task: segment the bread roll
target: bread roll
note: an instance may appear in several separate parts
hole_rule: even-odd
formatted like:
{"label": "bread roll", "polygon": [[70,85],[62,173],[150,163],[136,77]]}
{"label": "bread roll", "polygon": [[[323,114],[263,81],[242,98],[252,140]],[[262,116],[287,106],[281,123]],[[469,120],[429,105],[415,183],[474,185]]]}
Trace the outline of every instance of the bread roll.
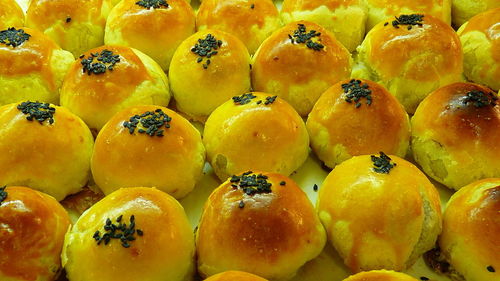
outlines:
{"label": "bread roll", "polygon": [[458,28],[474,16],[480,13],[487,11],[487,10],[500,7],[500,2],[497,0],[452,0],[452,21],[454,26]]}
{"label": "bread roll", "polygon": [[495,281],[500,280],[500,246],[498,242],[498,235],[500,231],[500,178],[491,178],[474,182],[464,187],[452,196],[446,207],[443,218],[443,232],[439,239],[439,243],[442,252],[456,271],[468,281],[482,281],[486,280]]}
{"label": "bread roll", "polygon": [[295,110],[282,99],[263,93],[254,92],[235,97],[217,108],[210,116],[205,125],[203,141],[207,150],[207,156],[217,176],[223,181],[231,175],[246,171],[250,169],[274,172],[289,175],[303,164],[308,156],[309,137],[304,123]]}
{"label": "bread roll", "polygon": [[225,271],[227,272],[220,273],[212,276],[204,280],[207,281],[236,281],[234,280],[241,281],[268,281],[265,279],[252,274],[240,271]]}
{"label": "bread roll", "polygon": [[432,15],[449,25],[451,24],[451,4],[452,0],[417,0],[413,1],[399,0],[363,0],[368,16],[366,29],[369,31],[376,25],[381,22],[387,21],[388,17],[394,19],[395,16],[402,14],[414,14],[412,13]]}
{"label": "bread roll", "polygon": [[168,82],[167,78],[159,65],[150,58],[139,51],[131,48],[120,46],[102,46],[87,52],[74,62],[65,79],[61,89],[61,104],[79,116],[94,130],[100,130],[109,119],[116,113],[128,107],[136,105],[159,105],[164,106],[168,105],[170,98]]}
{"label": "bread roll", "polygon": [[26,187],[16,186],[0,187],[0,281],[25,281],[29,280],[46,281],[53,281],[61,271],[61,252],[65,234],[70,225],[69,217],[64,209],[53,197]]}
{"label": "bread roll", "polygon": [[[353,275],[342,281],[418,281],[418,280],[410,276],[403,273],[393,271],[383,270],[372,270],[374,271],[363,272]],[[423,280],[425,279],[420,279]]]}
{"label": "bread roll", "polygon": [[107,195],[120,187],[149,186],[155,187],[177,198],[183,197],[192,190],[201,176],[205,161],[205,151],[200,134],[189,122],[175,112],[163,107],[155,106],[133,106],[118,113],[106,124],[97,137],[96,144],[92,157],[91,167],[95,182]]}
{"label": "bread roll", "polygon": [[452,28],[444,22],[430,15],[410,14],[412,15],[399,15],[397,19],[390,18],[374,27],[368,34],[359,48],[355,66],[353,67],[352,76],[371,80],[384,86],[404,105],[407,112],[414,113],[417,106],[428,94],[439,87],[462,80],[462,68],[463,58],[460,40]]}
{"label": "bread roll", "polygon": [[88,0],[84,1],[76,0],[30,0],[26,18],[26,26],[39,30],[44,33],[60,45],[64,49],[70,51],[76,58],[88,50],[103,45],[105,21],[116,0]]}
{"label": "bread roll", "polygon": [[333,33],[338,40],[351,52],[355,50],[357,46],[361,43],[365,34],[365,26],[367,18],[366,10],[363,6],[362,0],[312,0],[307,1],[301,0],[284,0],[281,15],[284,21],[287,23],[300,20],[305,20],[316,23]]}
{"label": "bread roll", "polygon": [[23,102],[18,104],[11,104],[0,107],[0,156],[0,171],[0,183],[8,185],[22,185],[42,191],[54,197],[59,201],[63,199],[68,195],[80,191],[87,182],[90,175],[90,161],[93,145],[93,138],[91,132],[82,120],[65,108],[38,102]]}
{"label": "bread roll", "polygon": [[491,177],[500,177],[500,151],[498,147],[500,140],[500,103],[497,95],[487,88],[476,84],[468,83],[455,83],[436,90],[427,97],[418,108],[411,121],[412,125],[412,149],[414,158],[426,174],[445,185],[456,190],[476,180]]}
{"label": "bread roll", "polygon": [[202,277],[210,276],[228,270],[239,270],[249,272],[270,280],[287,280],[294,276],[296,272],[303,264],[317,256],[322,250],[326,241],[325,231],[315,213],[312,205],[306,195],[291,179],[276,173],[245,172],[245,173],[233,176],[213,191],[205,203],[196,237],[196,241],[198,257],[198,270]]}
{"label": "bread roll", "polygon": [[330,169],[353,156],[374,153],[382,151],[402,157],[406,155],[409,146],[410,132],[409,118],[401,104],[382,86],[372,81],[352,79],[339,82],[322,94],[309,115],[306,125],[310,136],[312,149],[318,156]]}
{"label": "bread roll", "polygon": [[71,64],[74,60],[73,56],[68,52],[63,50],[53,41],[38,31],[27,28],[21,28],[11,27],[0,32],[0,105],[3,105],[29,99],[58,104],[59,102],[59,89],[66,74]]}
{"label": "bread roll", "polygon": [[193,119],[204,122],[213,110],[233,96],[243,94],[250,90],[250,57],[245,45],[236,37],[226,32],[213,30],[205,30],[196,33],[188,38],[179,46],[174,54],[169,72],[170,83],[177,107],[181,111]]}
{"label": "bread roll", "polygon": [[197,16],[197,24],[198,30],[213,29],[225,31],[234,35],[246,45],[250,54],[254,54],[262,42],[276,30],[281,27],[281,22],[279,16],[279,12],[272,0],[204,0],[200,6]]}
{"label": "bread roll", "polygon": [[193,232],[182,206],[172,197],[167,194],[153,188],[128,188],[115,191],[94,205],[81,216],[65,237],[62,259],[69,281],[107,281],[111,280],[132,281],[182,281],[191,274],[194,267],[194,241]]}
{"label": "bread roll", "polygon": [[301,116],[307,116],[314,104],[322,93],[332,85],[341,80],[348,78],[351,68],[351,58],[347,49],[335,39],[334,35],[322,27],[314,23],[303,21],[288,24],[274,33],[267,39],[263,43],[253,58],[252,69],[252,83],[254,90],[277,95],[285,100],[293,106]]}
{"label": "bread roll", "polygon": [[317,207],[320,219],[327,230],[329,239],[348,267],[354,273],[367,270],[386,269],[400,271],[410,267],[424,253],[433,247],[441,230],[441,214],[439,193],[420,170],[409,162],[396,156],[387,156],[381,152],[380,155],[369,155],[357,156],[345,161],[336,167],[326,178],[319,192]]}
{"label": "bread roll", "polygon": [[161,66],[164,71],[168,70],[174,52],[183,40],[195,32],[195,14],[189,3],[184,0],[170,0],[150,1],[124,0],[114,7],[110,14],[106,23],[104,42],[108,45],[121,45],[136,48],[152,58]]}
{"label": "bread roll", "polygon": [[19,27],[24,26],[24,18],[25,18],[23,10],[21,8],[15,0],[0,0],[0,5],[3,9],[0,9],[0,30],[7,29],[14,26]]}
{"label": "bread roll", "polygon": [[483,84],[497,91],[500,90],[500,29],[497,27],[500,22],[500,8],[495,8],[479,14],[472,18],[459,29],[458,33],[462,44],[464,55],[464,74],[470,80],[476,83]]}

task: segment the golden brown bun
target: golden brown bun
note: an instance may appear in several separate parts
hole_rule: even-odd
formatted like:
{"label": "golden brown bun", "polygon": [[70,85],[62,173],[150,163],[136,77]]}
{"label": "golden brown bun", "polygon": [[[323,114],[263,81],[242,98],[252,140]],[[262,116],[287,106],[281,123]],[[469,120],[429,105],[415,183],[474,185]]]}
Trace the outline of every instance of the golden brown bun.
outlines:
{"label": "golden brown bun", "polygon": [[[487,88],[476,84],[468,83],[454,83],[434,91],[421,103],[411,121],[412,125],[412,149],[414,158],[426,174],[447,186],[456,190],[476,180],[492,177],[500,177],[500,150],[497,146],[500,142],[500,103],[498,99],[498,95]],[[485,103],[483,107],[477,107],[473,99],[466,103],[468,93],[473,91],[484,92]]]}
{"label": "golden brown bun", "polygon": [[[187,275],[192,273],[194,259],[194,241],[193,232],[182,206],[172,197],[167,194],[153,188],[139,188],[119,189],[97,203],[84,213],[66,236],[62,256],[63,263],[70,281],[106,281],[111,280],[134,281],[182,281]],[[130,236],[136,239],[128,242],[128,248],[124,247],[121,239],[111,239],[107,245],[105,239],[99,244],[95,235],[98,230],[98,235],[101,239],[107,232],[104,227],[108,218],[111,224],[118,225],[117,219],[121,216],[121,223],[126,224],[126,229],[130,229],[132,216],[135,218],[135,233]],[[124,231],[117,230],[114,235],[123,235]],[[142,230],[142,236],[138,233]]]}
{"label": "golden brown bun", "polygon": [[184,0],[168,0],[168,7],[161,6],[158,8],[148,8],[137,4],[138,0],[124,0],[113,8],[107,20],[104,40],[106,45],[121,45],[136,48],[152,58],[161,66],[163,70],[168,70],[170,62],[175,51],[182,41],[195,32],[195,14],[189,3]]}
{"label": "golden brown bun", "polygon": [[462,45],[464,56],[464,73],[467,78],[473,82],[486,85],[496,91],[500,90],[500,30],[497,26],[500,21],[500,8],[496,8],[479,14],[470,19],[466,24],[462,25],[458,31]]}
{"label": "golden brown bun", "polygon": [[[291,104],[301,116],[307,116],[320,95],[328,88],[340,80],[348,78],[351,70],[351,56],[345,47],[335,39],[334,35],[317,24],[304,21],[291,23],[278,30],[265,40],[253,58],[252,77],[252,83],[254,90],[277,95]],[[317,44],[321,44],[324,48],[318,49],[310,48],[301,43],[293,43],[289,36],[293,36],[295,31],[299,28],[299,24],[303,24],[306,29],[305,34],[314,31],[322,35],[313,37],[312,41]]]}
{"label": "golden brown bun", "polygon": [[451,4],[452,0],[416,0],[412,1],[402,0],[363,0],[365,7],[368,11],[368,18],[366,27],[367,31],[371,30],[375,25],[388,19],[389,18],[402,14],[410,14],[414,13],[431,15],[442,20],[444,22],[449,25],[451,24]]}
{"label": "golden brown bun", "polygon": [[[194,126],[177,113],[164,107],[154,106],[133,106],[118,113],[106,124],[97,137],[91,163],[92,173],[96,183],[104,193],[108,194],[119,188],[125,187],[144,186],[155,187],[177,198],[183,197],[193,189],[196,183],[200,179],[205,161],[205,151],[200,134]],[[160,125],[159,130],[163,130],[163,136],[151,135],[144,133],[139,133],[139,130],[148,130],[140,124],[152,116],[142,118],[132,135],[128,128],[124,126],[124,122],[129,122],[131,117],[153,111],[158,116],[157,110],[161,110],[170,117],[169,128]]]}
{"label": "golden brown bun", "polygon": [[[61,90],[61,104],[79,116],[88,124],[91,129],[100,130],[109,119],[116,113],[128,107],[138,105],[158,105],[165,106],[169,104],[170,96],[167,77],[158,64],[138,50],[122,46],[102,46],[87,52],[73,63],[63,83]],[[90,58],[92,54],[100,54],[105,50],[112,51],[114,55],[118,55],[120,61],[114,65],[106,64],[107,68],[111,66],[113,70],[107,69],[104,73],[94,74],[88,74],[81,62]],[[92,63],[96,63],[98,59],[94,58]]]}
{"label": "golden brown bun", "polygon": [[442,251],[454,269],[468,281],[482,281],[486,280],[495,281],[500,280],[500,245],[498,241],[500,230],[500,178],[491,178],[478,181],[465,186],[452,196],[446,207],[443,218],[443,232],[440,237],[439,244]]}
{"label": "golden brown bun", "polygon": [[204,280],[207,281],[268,281],[265,279],[260,277],[253,274],[248,273],[240,271],[225,271],[227,272],[220,273],[212,276]]}
{"label": "golden brown bun", "polygon": [[[409,119],[401,104],[383,86],[368,80],[353,80],[341,81],[330,88],[320,97],[308,117],[307,126],[311,141],[311,145],[316,154],[328,167],[332,168],[336,165],[356,155],[361,155],[375,153],[382,151],[402,157],[406,155],[409,146],[410,132]],[[371,91],[368,95],[370,99],[364,97],[355,102],[355,97],[348,98],[356,93],[365,93]]]}
{"label": "golden brown bun", "polygon": [[342,281],[418,281],[418,280],[410,276],[403,273],[393,271],[385,270],[372,270],[374,271],[361,272],[357,274],[350,276]]}
{"label": "golden brown bun", "polygon": [[500,7],[500,2],[497,0],[452,0],[452,21],[454,26],[458,28],[474,16],[482,12],[495,8]]}
{"label": "golden brown bun", "polygon": [[70,225],[69,217],[65,210],[53,197],[26,187],[10,186],[5,189],[8,197],[0,201],[0,281],[53,281],[61,269],[61,252],[65,234]]}
{"label": "golden brown bun", "polygon": [[42,191],[54,197],[59,201],[63,199],[68,195],[79,191],[88,181],[90,174],[90,159],[94,142],[91,132],[82,120],[65,108],[51,105],[55,110],[52,125],[48,119],[41,123],[35,120],[28,121],[29,115],[23,114],[21,110],[17,108],[20,104],[15,103],[0,107],[0,123],[3,127],[0,131],[0,165],[0,183],[8,185],[22,185]]}
{"label": "golden brown bun", "polygon": [[338,40],[351,52],[360,44],[365,34],[365,26],[367,17],[365,9],[362,5],[362,0],[284,0],[281,15],[284,21],[287,23],[300,20],[305,20],[316,23],[333,33]]}
{"label": "golden brown bun", "polygon": [[[240,181],[235,181],[236,176],[229,179],[212,192],[205,204],[196,237],[199,273],[204,277],[219,273],[228,270],[239,270],[253,273],[271,280],[286,280],[294,276],[297,270],[306,262],[316,257],[322,250],[326,241],[325,232],[317,216],[311,203],[304,192],[290,179],[280,174],[270,173],[251,173],[245,176],[239,175]],[[244,183],[252,181],[249,177],[260,182],[264,192],[258,192],[255,187],[247,187],[243,190]],[[265,183],[272,185],[264,188]]]}
{"label": "golden brown bun", "polygon": [[396,156],[391,156],[390,164],[397,164],[385,174],[374,171],[375,167],[370,155],[354,157],[341,163],[328,175],[320,189],[317,206],[319,216],[329,235],[329,239],[351,271],[355,273],[366,270],[383,269],[389,269],[400,271],[410,267],[419,256],[433,247],[441,230],[441,215],[439,194],[431,183],[419,169],[409,162]]}
{"label": "golden brown bun", "polygon": [[27,11],[26,20],[26,26],[39,30],[44,33],[58,43],[62,48],[71,52],[76,57],[90,49],[103,45],[105,21],[116,0],[88,0],[84,1],[76,0],[31,0]]}
{"label": "golden brown bun", "polygon": [[0,0],[0,7],[3,7],[0,10],[0,31],[14,26],[24,26],[24,20],[25,16],[23,11],[15,0]]}
{"label": "golden brown bun", "polygon": [[375,26],[367,35],[365,39],[358,49],[359,54],[356,59],[356,64],[353,69],[352,76],[371,80],[383,85],[404,105],[407,112],[414,113],[417,106],[430,92],[442,86],[461,80],[463,56],[460,41],[454,30],[444,22],[429,15],[424,15],[420,26],[412,25],[409,31],[409,25],[398,25],[399,29],[393,26],[394,18],[389,18]]}
{"label": "golden brown bun", "polygon": [[[204,30],[196,33],[188,38],[179,46],[174,54],[169,71],[170,83],[177,107],[182,112],[186,114],[191,118],[204,122],[213,110],[233,96],[242,94],[250,90],[251,85],[250,78],[250,56],[244,44],[236,37],[226,32],[214,30]],[[218,52],[211,57],[202,57],[193,52],[199,44],[209,36],[214,37],[216,41],[220,40],[221,44],[216,48],[211,48],[209,53]]]}
{"label": "golden brown bun", "polygon": [[[3,30],[0,36],[4,39],[5,43],[0,43],[0,105],[16,102],[29,99],[59,104],[59,89],[67,72],[74,60],[73,56],[68,52],[61,49],[56,43],[46,36],[38,31],[27,28],[14,28],[10,30]],[[7,45],[11,36],[25,37],[28,39],[18,46]],[[3,38],[6,34],[10,34],[7,38]]]}
{"label": "golden brown bun", "polygon": [[274,172],[289,175],[301,166],[308,157],[309,149],[309,137],[304,122],[293,108],[282,99],[276,98],[273,103],[266,105],[266,99],[273,99],[269,94],[255,92],[250,94],[255,97],[244,105],[236,104],[234,100],[230,100],[218,107],[209,117],[205,126],[203,139],[207,152],[207,157],[218,177],[223,181],[231,175],[246,171],[250,169]]}
{"label": "golden brown bun", "polygon": [[282,26],[279,16],[279,12],[272,0],[206,0],[201,3],[196,19],[198,30],[212,29],[225,31],[234,35],[244,43],[252,55],[255,52],[263,41],[273,32]]}

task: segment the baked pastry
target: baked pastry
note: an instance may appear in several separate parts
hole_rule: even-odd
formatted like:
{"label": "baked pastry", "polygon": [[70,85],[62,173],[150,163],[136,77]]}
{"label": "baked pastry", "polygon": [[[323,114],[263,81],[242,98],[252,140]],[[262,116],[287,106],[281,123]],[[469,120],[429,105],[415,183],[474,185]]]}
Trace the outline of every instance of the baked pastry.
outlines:
{"label": "baked pastry", "polygon": [[106,19],[111,9],[117,0],[88,0],[84,1],[76,0],[31,0],[26,15],[26,26],[32,28],[39,30],[59,44],[62,48],[71,52],[76,57],[90,49],[103,45],[104,35],[104,30]]}
{"label": "baked pastry", "polygon": [[398,272],[386,270],[375,270],[371,271],[363,272],[350,276],[342,281],[418,281],[418,280],[406,274]]}
{"label": "baked pastry", "polygon": [[415,1],[397,0],[363,0],[365,8],[367,11],[368,16],[366,28],[367,31],[371,30],[375,25],[381,22],[385,22],[389,18],[402,14],[422,14],[431,15],[443,21],[449,26],[451,23],[451,4],[452,0],[419,0]]}
{"label": "baked pastry", "polygon": [[464,187],[454,194],[448,202],[443,218],[443,232],[440,237],[439,244],[443,253],[455,271],[467,281],[482,281],[487,280],[496,281],[500,280],[500,246],[498,242],[498,235],[500,231],[500,178],[491,178],[474,182]]}
{"label": "baked pastry", "polygon": [[156,280],[181,281],[193,273],[194,265],[194,242],[193,231],[189,223],[183,208],[173,197],[154,188],[139,188],[122,189],[115,191],[94,205],[83,214],[67,234],[65,239],[62,257],[62,261],[70,281],[88,281],[123,280],[121,281]]}
{"label": "baked pastry", "polygon": [[213,110],[233,96],[243,94],[250,90],[250,56],[244,44],[236,37],[226,32],[214,30],[205,30],[196,33],[188,38],[179,46],[174,54],[169,71],[170,83],[175,100],[177,108],[191,118],[200,121],[205,121]]}
{"label": "baked pastry", "polygon": [[260,277],[253,274],[240,271],[225,271],[227,272],[220,273],[212,276],[204,280],[207,281],[236,281],[234,280],[241,281],[268,281],[265,279]]}
{"label": "baked pastry", "polygon": [[246,45],[250,54],[254,54],[262,42],[276,30],[281,27],[281,21],[279,16],[279,12],[272,0],[204,0],[200,6],[196,17],[198,30],[212,29],[225,31],[234,35]]}
{"label": "baked pastry", "polygon": [[473,82],[486,85],[496,91],[500,90],[500,54],[500,29],[496,28],[500,20],[500,7],[479,14],[473,17],[458,30],[464,54],[464,73],[467,78]]}
{"label": "baked pastry", "polygon": [[444,22],[430,15],[412,14],[405,14],[378,24],[368,33],[365,39],[358,49],[355,66],[353,67],[352,76],[371,80],[384,86],[404,105],[407,112],[414,113],[417,106],[429,93],[440,87],[461,80],[463,57],[460,41],[454,30]]}
{"label": "baked pastry", "polygon": [[291,179],[276,173],[263,173],[249,171],[238,175],[234,175],[213,191],[205,203],[196,236],[196,240],[198,259],[198,271],[204,278],[228,270],[239,270],[249,272],[270,280],[286,280],[294,276],[296,272],[303,264],[317,256],[322,250],[326,241],[325,231],[316,215],[313,207],[306,195]]}
{"label": "baked pastry", "polygon": [[87,52],[74,62],[61,87],[61,105],[66,107],[79,116],[94,130],[100,130],[113,115],[121,110],[134,105],[158,105],[165,106],[169,103],[170,95],[167,77],[158,64],[138,50],[122,46],[102,46]]}
{"label": "baked pastry", "polygon": [[210,116],[205,125],[203,141],[207,150],[207,157],[213,168],[216,175],[223,181],[231,175],[246,171],[250,169],[274,172],[280,173],[287,176],[300,167],[308,157],[309,149],[309,137],[304,122],[292,107],[280,98],[263,93],[253,92],[234,97],[216,109]]}
{"label": "baked pastry", "polygon": [[335,39],[334,35],[322,27],[314,23],[303,21],[288,24],[274,33],[264,41],[254,56],[252,66],[252,84],[254,90],[276,95],[285,100],[293,106],[301,116],[307,116],[320,95],[328,88],[340,80],[348,78],[351,70],[351,58],[347,49]]}
{"label": "baked pastry", "polygon": [[23,10],[21,8],[15,0],[0,0],[0,5],[3,9],[0,9],[0,30],[7,29],[11,27],[20,27],[24,26],[24,18],[25,18]]}
{"label": "baked pastry", "polygon": [[474,16],[480,13],[487,11],[487,10],[500,7],[500,2],[497,0],[452,0],[452,21],[454,26],[458,28]]}
{"label": "baked pastry", "polygon": [[308,117],[306,125],[311,141],[311,146],[318,157],[330,168],[354,156],[375,153],[382,151],[402,157],[406,155],[409,146],[410,134],[409,118],[401,104],[382,86],[374,82],[367,80],[352,79],[339,82],[327,90],[318,100]]}
{"label": "baked pastry", "polygon": [[65,108],[45,103],[27,101],[17,104],[11,104],[0,107],[0,156],[0,170],[0,183],[8,185],[23,185],[49,194],[59,201],[63,199],[68,195],[79,191],[87,184],[90,174],[90,159],[94,142],[91,132],[82,120]]}
{"label": "baked pastry", "polygon": [[149,186],[155,187],[177,198],[181,198],[190,192],[201,177],[205,161],[205,149],[199,132],[191,123],[175,112],[164,107],[154,106],[133,106],[122,111],[113,116],[100,132],[96,139],[96,145],[92,156],[91,167],[94,180],[104,193],[109,194],[120,187]]}
{"label": "baked pastry", "polygon": [[60,272],[61,266],[61,252],[65,234],[70,225],[69,217],[64,209],[53,197],[26,187],[16,186],[0,187],[0,253],[0,281],[24,281],[28,280],[53,281]]}
{"label": "baked pastry", "polygon": [[59,89],[68,70],[74,59],[71,53],[63,50],[52,40],[38,31],[27,28],[21,28],[11,27],[0,32],[0,105],[2,105],[29,99],[42,101],[57,104],[59,101]]}
{"label": "baked pastry", "polygon": [[354,273],[367,270],[386,269],[401,271],[413,265],[417,258],[433,247],[441,230],[441,217],[440,200],[438,192],[428,179],[416,166],[397,156],[388,156],[382,152],[378,155],[371,155],[356,156],[338,165],[326,178],[319,192],[317,206],[319,217],[327,231],[329,239],[348,267]]}
{"label": "baked pastry", "polygon": [[421,103],[411,121],[412,125],[412,148],[414,159],[422,168],[427,175],[450,188],[458,189],[472,182],[483,178],[500,177],[500,151],[498,147],[500,140],[500,103],[498,99],[498,95],[487,88],[476,84],[468,83],[455,83],[436,90]]}
{"label": "baked pastry", "polygon": [[152,58],[161,66],[164,71],[168,70],[174,52],[181,42],[195,32],[195,14],[189,3],[184,0],[144,0],[140,1],[134,0],[125,0],[116,5],[111,12],[106,23],[104,42],[108,45],[121,45],[135,48],[143,52]]}
{"label": "baked pastry", "polygon": [[304,20],[316,23],[333,33],[338,41],[340,41],[350,52],[354,51],[361,42],[365,34],[365,26],[367,18],[366,10],[363,6],[362,0],[311,0],[307,1],[301,0],[284,0],[281,15],[284,21],[288,23],[300,20]]}

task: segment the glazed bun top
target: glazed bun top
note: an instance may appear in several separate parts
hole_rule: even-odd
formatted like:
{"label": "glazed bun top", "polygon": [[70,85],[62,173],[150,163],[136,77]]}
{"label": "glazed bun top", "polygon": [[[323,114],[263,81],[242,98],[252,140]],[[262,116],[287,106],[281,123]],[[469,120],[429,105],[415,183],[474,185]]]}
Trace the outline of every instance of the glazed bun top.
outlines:
{"label": "glazed bun top", "polygon": [[253,274],[240,271],[225,271],[227,272],[220,273],[212,276],[204,280],[207,281],[268,281],[265,279],[260,277]]}
{"label": "glazed bun top", "polygon": [[406,274],[398,272],[385,270],[375,270],[371,271],[363,272],[350,276],[342,281],[418,281],[418,280]]}
{"label": "glazed bun top", "polygon": [[23,11],[16,1],[17,0],[0,0],[0,7],[3,7],[0,10],[0,30],[6,29],[12,27],[19,27],[24,26],[24,20],[25,16]]}

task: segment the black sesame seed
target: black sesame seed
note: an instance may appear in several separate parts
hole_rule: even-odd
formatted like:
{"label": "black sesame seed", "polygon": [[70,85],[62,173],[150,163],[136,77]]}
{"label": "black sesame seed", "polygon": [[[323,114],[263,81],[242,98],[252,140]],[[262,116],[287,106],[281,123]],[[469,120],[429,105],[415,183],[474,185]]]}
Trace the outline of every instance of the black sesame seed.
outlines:
{"label": "black sesame seed", "polygon": [[244,208],[245,204],[242,199],[239,203],[239,207],[240,209]]}
{"label": "black sesame seed", "polygon": [[121,245],[125,248],[129,248],[130,246],[129,242],[135,241],[136,239],[133,235],[137,232],[138,236],[143,236],[143,231],[135,228],[135,217],[132,215],[130,218],[130,223],[128,227],[125,223],[121,223],[123,217],[121,214],[116,220],[116,224],[111,221],[108,217],[105,222],[104,228],[105,232],[102,236],[98,229],[93,235],[93,239],[97,241],[97,245],[100,245],[103,240],[105,245],[107,245],[111,242],[111,239],[117,239],[121,241]]}
{"label": "black sesame seed", "polygon": [[22,44],[26,41],[28,41],[31,36],[31,35],[27,33],[22,29],[17,29],[13,27],[0,31],[0,43],[1,43],[7,46],[11,46],[14,48],[21,45]]}
{"label": "black sesame seed", "polygon": [[7,198],[8,194],[5,190],[6,188],[6,186],[2,186],[4,187],[0,187],[0,206],[2,202]]}
{"label": "black sesame seed", "polygon": [[493,273],[496,272],[495,268],[494,267],[490,265],[490,266],[487,267],[487,269],[488,271]]}
{"label": "black sesame seed", "polygon": [[426,281],[430,279],[426,277],[421,276],[423,277],[420,277],[420,280]]}
{"label": "black sesame seed", "polygon": [[197,60],[198,63],[202,62],[205,57],[207,58],[207,62],[201,66],[206,70],[211,63],[209,59],[218,54],[218,50],[222,44],[222,40],[217,40],[213,35],[207,34],[205,38],[199,38],[197,43],[191,48],[191,52],[199,56]]}
{"label": "black sesame seed", "polygon": [[133,134],[139,123],[143,128],[138,128],[137,132],[141,134],[146,134],[152,137],[155,136],[159,137],[163,137],[165,131],[162,127],[166,128],[170,128],[169,122],[171,121],[171,117],[166,114],[160,109],[157,109],[153,112],[147,111],[139,115],[135,115],[130,117],[129,121],[125,121],[123,124],[124,128],[128,128],[130,134]]}
{"label": "black sesame seed", "polygon": [[321,51],[324,47],[325,46],[321,44],[312,40],[315,38],[322,40],[318,37],[320,37],[321,33],[314,31],[316,30],[310,30],[308,33],[304,24],[298,24],[298,28],[294,31],[293,35],[289,34],[288,33],[288,38],[290,39],[292,44],[304,44],[309,48],[314,50],[315,51]]}
{"label": "black sesame seed", "polygon": [[235,105],[243,105],[251,102],[252,98],[253,99],[257,97],[251,93],[247,93],[240,96],[236,96],[232,97],[232,99]]}
{"label": "black sesame seed", "polygon": [[166,0],[142,0],[135,3],[136,5],[149,9],[151,8],[156,9],[163,8],[161,7],[168,8],[169,6],[169,5]]}
{"label": "black sesame seed", "polygon": [[315,192],[318,191],[318,186],[319,185],[315,184],[313,185],[313,189]]}
{"label": "black sesame seed", "polygon": [[72,18],[68,16],[66,19],[66,23],[70,23],[72,19],[70,19]]}
{"label": "black sesame seed", "polygon": [[[117,63],[121,61],[119,55],[115,55],[112,51],[106,49],[101,51],[101,53],[91,53],[87,59],[83,54],[80,58],[84,74],[85,72],[89,75],[94,74],[100,74],[104,73],[108,70],[112,71]],[[97,62],[94,62],[94,58],[96,58]]]}
{"label": "black sesame seed", "polygon": [[472,105],[477,108],[480,108],[488,106],[493,106],[493,107],[497,105],[498,98],[495,93],[491,92],[485,92],[477,90],[473,90],[466,93],[467,94],[463,97],[461,99],[462,104],[467,105],[471,104]]}
{"label": "black sesame seed", "polygon": [[251,9],[253,9],[255,8],[255,4],[251,4],[250,8],[251,6]]}
{"label": "black sesame seed", "polygon": [[351,79],[349,83],[345,83],[341,85],[345,96],[344,100],[349,103],[355,102],[355,108],[359,108],[362,104],[361,105],[360,99],[364,98],[367,100],[366,105],[372,105],[372,99],[371,95],[372,91],[369,89],[369,85],[365,83],[363,84],[361,80]]}
{"label": "black sesame seed", "polygon": [[236,183],[237,188],[240,188],[244,194],[251,196],[255,194],[264,193],[270,193],[272,192],[271,188],[272,184],[267,181],[268,177],[264,175],[260,174],[255,174],[250,171],[242,174],[240,176],[234,175],[230,178],[230,182]]}
{"label": "black sesame seed", "polygon": [[380,155],[378,157],[374,155],[371,155],[371,159],[374,165],[373,171],[379,173],[388,174],[392,168],[396,167],[396,163],[392,163],[390,162],[392,159],[384,153],[380,151]]}
{"label": "black sesame seed", "polygon": [[280,184],[282,186],[286,185],[286,182],[285,181],[281,181]]}
{"label": "black sesame seed", "polygon": [[17,105],[17,109],[19,110],[24,114],[28,116],[25,118],[29,121],[37,120],[41,124],[48,119],[49,124],[53,124],[54,120],[55,108],[50,106],[50,103],[46,103],[27,101]]}
{"label": "black sesame seed", "polygon": [[[395,28],[399,28],[399,25],[408,25],[408,30],[412,30],[412,26],[417,26],[421,27],[423,22],[424,15],[418,14],[410,14],[408,15],[400,15],[398,18],[396,15],[395,20],[392,21],[392,26]],[[387,25],[387,22],[386,24],[383,25]]]}

